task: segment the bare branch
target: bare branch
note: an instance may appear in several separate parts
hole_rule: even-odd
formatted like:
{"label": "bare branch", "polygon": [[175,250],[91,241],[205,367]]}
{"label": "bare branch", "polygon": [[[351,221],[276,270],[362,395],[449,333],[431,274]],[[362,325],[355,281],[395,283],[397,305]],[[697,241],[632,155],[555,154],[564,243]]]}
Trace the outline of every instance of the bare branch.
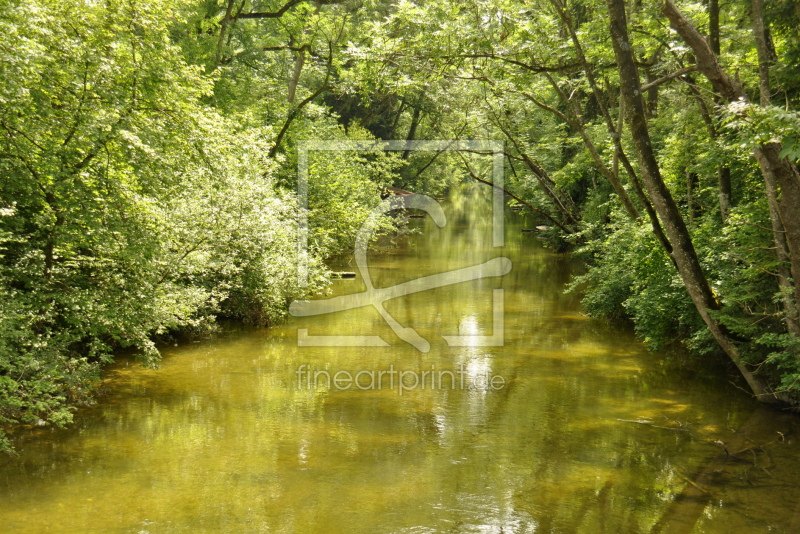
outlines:
{"label": "bare branch", "polygon": [[641,90],[644,92],[674,78],[682,76],[690,72],[697,70],[697,65],[692,65],[694,66],[685,67],[669,74],[641,86]]}
{"label": "bare branch", "polygon": [[256,19],[275,18],[279,18],[295,5],[299,4],[306,0],[290,0],[286,4],[276,11],[272,12],[258,12],[244,13],[237,15],[236,19]]}

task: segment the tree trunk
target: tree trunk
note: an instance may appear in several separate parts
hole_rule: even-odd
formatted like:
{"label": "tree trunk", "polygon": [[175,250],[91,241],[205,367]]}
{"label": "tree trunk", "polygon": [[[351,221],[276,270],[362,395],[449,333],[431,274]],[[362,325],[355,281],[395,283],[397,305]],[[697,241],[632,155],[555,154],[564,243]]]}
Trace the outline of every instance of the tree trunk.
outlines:
{"label": "tree trunk", "polygon": [[[718,198],[721,222],[724,226],[729,218],[732,202],[732,189],[730,168],[726,165],[721,165],[717,168],[718,188]],[[710,137],[716,140],[718,133],[714,123],[714,119],[699,90],[693,85],[693,81],[687,74],[687,78],[690,83],[688,86],[689,93],[694,97],[697,103]]]}
{"label": "tree trunk", "polygon": [[767,44],[763,15],[763,6],[761,0],[752,0],[753,33],[758,55],[759,69],[759,82],[760,102],[761,106],[767,106],[771,105],[771,95],[769,71],[771,62]]}
{"label": "tree trunk", "polygon": [[296,96],[296,92],[300,77],[305,61],[305,49],[301,48],[296,54],[294,64],[293,71],[288,84],[288,91],[287,102],[290,106],[294,103]]}
{"label": "tree trunk", "polygon": [[650,83],[657,80],[658,76],[652,72],[652,67],[648,66],[645,71],[649,87],[647,90],[647,101],[646,110],[648,118],[655,118],[658,114],[658,101],[659,93],[658,86]]}
{"label": "tree trunk", "polygon": [[[406,139],[409,141],[415,140],[416,130],[420,121],[421,109],[418,98],[417,103],[414,108],[412,115],[411,123],[409,129]],[[410,154],[410,150],[405,150],[402,155],[402,159],[407,160]]]}
{"label": "tree trunk", "polygon": [[718,56],[719,56],[721,52],[720,43],[719,0],[709,0],[709,6],[708,10],[709,14],[709,43],[713,52]]}
{"label": "tree trunk", "polygon": [[[766,185],[778,260],[781,261],[781,243],[785,241],[785,248],[788,252],[791,278],[795,281],[800,281],[800,175],[793,163],[779,157],[781,146],[778,142],[762,144],[752,151],[758,162]],[[697,60],[698,70],[708,78],[717,92],[730,102],[740,101],[749,102],[748,97],[740,83],[729,76],[721,68],[717,58],[706,41],[670,0],[665,0],[663,10],[671,25],[692,49]],[[800,284],[791,282],[779,275],[779,284],[783,287],[792,287],[791,296],[784,300],[784,307],[788,331],[800,330],[794,323],[799,315],[797,304],[800,300]],[[753,15],[759,17],[761,21],[754,21],[754,34],[760,62],[769,60],[764,29],[761,0],[753,0]],[[761,78],[759,83],[762,105],[769,102],[769,92],[768,70],[760,69]],[[775,191],[774,200],[771,200],[771,191]]]}
{"label": "tree trunk", "polygon": [[577,226],[580,219],[578,209],[571,197],[559,189],[556,184],[544,168],[536,161],[529,156],[526,152],[522,151],[514,139],[511,139],[515,146],[520,153],[521,158],[526,165],[536,177],[545,192],[554,202],[568,223]]}
{"label": "tree trunk", "polygon": [[776,401],[775,397],[743,363],[737,349],[722,327],[711,315],[720,307],[702,270],[688,230],[672,195],[664,182],[651,144],[639,79],[628,34],[624,0],[607,0],[609,11],[611,35],[620,77],[620,86],[627,111],[627,117],[645,185],[655,208],[663,224],[673,249],[672,256],[689,295],[701,317],[720,346],[737,367],[756,396],[764,402]]}
{"label": "tree trunk", "polygon": [[765,182],[766,191],[776,253],[776,257],[779,263],[777,270],[778,284],[783,294],[782,302],[786,321],[787,331],[800,337],[800,318],[797,305],[798,299],[795,289],[796,284],[792,284],[792,255],[788,243],[788,233],[783,221],[781,205],[779,198],[780,188],[776,177],[771,170],[771,166],[763,151],[759,150],[755,155],[759,162]]}
{"label": "tree trunk", "polygon": [[[720,215],[723,225],[727,223],[732,203],[732,193],[730,168],[726,165],[722,165],[717,169],[718,175],[719,192],[718,192]],[[709,0],[708,15],[709,13],[709,44],[715,55],[720,56],[721,52],[720,25],[719,17],[720,15],[719,0]]]}
{"label": "tree trunk", "polygon": [[[622,128],[615,129],[614,122],[594,77],[593,68],[586,58],[576,31],[572,23],[571,17],[564,4],[557,0],[550,0],[568,31],[575,48],[578,59],[582,66],[595,98],[605,120],[606,126],[613,141],[615,148],[616,161],[621,162],[624,168],[637,197],[647,213],[655,235],[661,245],[669,255],[672,251],[672,247],[664,233],[651,202],[645,194],[637,174],[630,163],[624,151],[622,144]],[[551,85],[560,92],[557,84],[551,79]],[[562,95],[562,99],[568,107],[569,101]],[[584,116],[579,108],[576,114]],[[619,173],[614,173],[617,178],[619,178]]]}
{"label": "tree trunk", "polygon": [[234,0],[228,0],[225,13],[220,23],[220,31],[216,45],[215,56],[215,66],[219,65],[222,59],[222,51],[227,33],[229,23],[230,24],[232,17],[232,12],[234,5]]}
{"label": "tree trunk", "polygon": [[406,99],[407,98],[403,97],[400,102],[398,109],[394,117],[390,131],[388,139],[394,139],[399,121],[402,115],[405,110],[407,103]]}
{"label": "tree trunk", "polygon": [[541,214],[549,220],[566,234],[568,235],[574,233],[573,231],[569,229],[545,211],[535,206],[508,190],[492,182],[479,177],[471,168],[465,157],[459,152],[459,154],[466,169],[473,179],[477,181],[498,189],[535,213]]}
{"label": "tree trunk", "polygon": [[[780,187],[766,155],[756,153],[765,182],[776,253],[779,262],[778,275],[779,285],[783,293],[783,306],[786,316],[787,331],[800,336],[800,327],[796,302],[792,302],[792,291],[791,272],[788,266],[791,265],[791,255],[788,248],[786,229],[783,223],[779,198]],[[753,33],[758,55],[759,67],[759,90],[761,106],[771,106],[771,94],[769,72],[771,60],[763,16],[763,6],[761,0],[752,0]]]}

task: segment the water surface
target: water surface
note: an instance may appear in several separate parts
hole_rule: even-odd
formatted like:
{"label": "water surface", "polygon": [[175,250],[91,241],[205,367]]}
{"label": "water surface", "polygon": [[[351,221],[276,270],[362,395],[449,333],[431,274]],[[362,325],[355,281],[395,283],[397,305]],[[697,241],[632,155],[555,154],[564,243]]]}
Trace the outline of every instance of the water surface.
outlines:
{"label": "water surface", "polygon": [[[37,429],[19,437],[20,456],[0,458],[0,531],[17,533],[324,532],[328,533],[551,532],[623,533],[665,532],[704,533],[795,532],[800,530],[800,452],[797,445],[797,418],[761,408],[738,389],[735,375],[723,364],[693,360],[680,352],[648,353],[627,329],[583,316],[576,296],[562,293],[578,263],[542,248],[533,234],[520,232],[533,224],[517,214],[507,214],[505,247],[492,248],[489,199],[462,192],[444,203],[449,223],[439,230],[429,219],[411,221],[421,233],[397,240],[397,249],[372,253],[369,268],[377,288],[503,256],[512,259],[513,271],[501,278],[488,278],[406,296],[387,303],[386,309],[404,326],[411,326],[432,343],[427,354],[399,340],[375,310],[368,307],[319,317],[297,318],[273,329],[229,329],[210,340],[165,348],[162,369],[148,370],[123,360],[107,373],[98,406],[80,412],[69,430]],[[390,387],[388,373],[378,390],[363,373],[359,388],[328,387],[323,374],[392,371],[431,373],[425,388]],[[449,347],[441,335],[492,335],[494,289],[504,289],[504,347]],[[298,328],[312,335],[380,335],[389,347],[298,347]],[[334,295],[364,290],[361,280],[336,281]],[[297,375],[302,365],[319,375],[316,385]],[[486,377],[498,377],[495,387],[485,387]],[[715,440],[724,443],[733,455],[727,457]],[[431,387],[430,376],[443,378]]]}

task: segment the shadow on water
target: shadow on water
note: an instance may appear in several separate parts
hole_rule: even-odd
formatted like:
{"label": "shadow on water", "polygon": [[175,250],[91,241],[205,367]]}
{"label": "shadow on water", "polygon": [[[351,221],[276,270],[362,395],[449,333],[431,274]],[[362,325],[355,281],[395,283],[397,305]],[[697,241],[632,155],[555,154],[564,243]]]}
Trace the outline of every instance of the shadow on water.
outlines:
{"label": "shadow on water", "polygon": [[[491,205],[484,190],[467,189],[444,202],[449,224],[440,230],[428,220],[411,219],[423,231],[400,241],[397,249],[370,255],[370,272],[377,288],[506,256],[514,263],[510,274],[426,291],[387,301],[387,312],[431,342],[431,351],[423,354],[399,339],[373,308],[364,308],[315,317],[297,318],[273,329],[231,328],[210,340],[165,349],[162,369],[153,372],[123,360],[108,371],[99,404],[76,415],[76,423],[67,430],[37,429],[21,438],[22,455],[0,460],[0,522],[3,532],[409,532],[680,532],[685,533],[796,532],[800,527],[797,418],[761,408],[730,383],[736,379],[725,365],[694,359],[680,351],[647,353],[628,330],[583,316],[577,296],[563,294],[564,285],[581,266],[540,246],[522,215],[507,213],[504,248],[491,246]],[[392,370],[428,374],[428,386],[402,389],[386,375],[380,388],[364,373],[359,387],[338,388],[324,379],[340,371],[373,373]],[[504,346],[449,346],[441,336],[491,335],[494,329],[493,290],[503,289]],[[297,347],[300,328],[312,335],[379,335],[389,347]],[[333,295],[365,290],[360,279],[335,281]],[[502,387],[484,387],[490,377],[502,377]]]}

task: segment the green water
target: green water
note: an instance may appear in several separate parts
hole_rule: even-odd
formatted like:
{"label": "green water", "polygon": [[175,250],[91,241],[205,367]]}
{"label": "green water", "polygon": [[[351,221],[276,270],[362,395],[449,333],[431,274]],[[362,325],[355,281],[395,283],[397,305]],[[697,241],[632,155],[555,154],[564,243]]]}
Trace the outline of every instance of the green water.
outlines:
{"label": "green water", "polygon": [[[590,533],[685,532],[732,533],[800,531],[800,456],[797,417],[761,409],[736,387],[735,375],[717,363],[698,362],[679,353],[647,353],[628,330],[582,316],[577,296],[563,294],[564,285],[580,265],[540,247],[533,235],[519,231],[533,223],[507,213],[505,247],[492,248],[490,202],[463,193],[444,202],[449,224],[439,229],[428,219],[411,221],[422,233],[398,240],[396,250],[371,255],[369,269],[378,288],[504,256],[514,263],[511,273],[413,294],[388,302],[385,309],[404,326],[411,326],[432,344],[427,354],[400,340],[373,308],[364,308],[316,317],[297,318],[272,329],[230,329],[210,340],[165,348],[162,369],[152,371],[123,360],[107,373],[98,405],[80,412],[67,430],[36,428],[17,437],[21,456],[0,458],[0,532],[116,533],[223,532],[417,533],[438,532],[585,532]],[[504,346],[449,347],[441,336],[494,334],[493,290],[503,288]],[[298,347],[298,328],[313,336],[380,335],[389,347]],[[358,388],[327,387],[323,374],[370,372],[406,371],[404,390],[385,373],[380,389],[363,373]],[[335,295],[365,290],[361,280],[336,281]],[[736,451],[749,449],[728,459],[713,442],[720,440]],[[301,365],[318,375],[316,385],[297,373]],[[425,389],[411,387],[424,371],[430,371]],[[495,377],[494,388],[485,386],[485,377]]]}

